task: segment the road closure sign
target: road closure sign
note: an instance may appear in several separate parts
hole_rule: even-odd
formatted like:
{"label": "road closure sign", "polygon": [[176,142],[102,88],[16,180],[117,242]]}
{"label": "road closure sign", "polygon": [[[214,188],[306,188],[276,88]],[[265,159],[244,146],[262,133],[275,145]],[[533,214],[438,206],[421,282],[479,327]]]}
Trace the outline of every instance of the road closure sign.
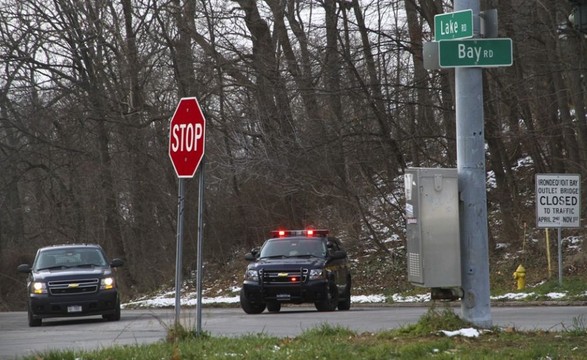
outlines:
{"label": "road closure sign", "polygon": [[536,223],[538,228],[580,228],[580,201],[581,195],[580,186],[581,180],[579,174],[536,174]]}

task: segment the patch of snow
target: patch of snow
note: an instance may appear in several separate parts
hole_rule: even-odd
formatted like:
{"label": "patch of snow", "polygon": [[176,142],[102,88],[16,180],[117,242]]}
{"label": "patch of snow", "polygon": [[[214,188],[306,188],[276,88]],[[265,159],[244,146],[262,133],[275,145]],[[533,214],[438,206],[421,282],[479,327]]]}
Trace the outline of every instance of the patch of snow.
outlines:
{"label": "patch of snow", "polygon": [[[491,300],[522,300],[534,296],[538,296],[533,292],[528,293],[507,293],[502,295],[496,296],[491,296]],[[567,293],[562,293],[552,292],[545,295],[547,298],[555,300],[564,299],[567,295]]]}
{"label": "patch of snow", "polygon": [[391,299],[395,302],[427,302],[431,300],[431,296],[429,292],[425,294],[421,294],[410,296],[403,296],[399,294],[393,294]]}
{"label": "patch of snow", "polygon": [[518,159],[517,164],[517,166],[512,168],[514,170],[516,170],[520,168],[532,166],[534,162],[533,163],[533,159],[529,156],[527,156],[524,158]]}
{"label": "patch of snow", "polygon": [[361,295],[351,296],[351,302],[354,303],[385,303],[386,299],[387,298],[383,295],[379,294],[375,295]]}
{"label": "patch of snow", "polygon": [[535,295],[532,291],[531,293],[507,293],[502,295],[496,296],[491,296],[492,301],[493,300],[522,300],[530,296]]}
{"label": "patch of snow", "polygon": [[476,329],[472,328],[465,328],[459,330],[451,331],[441,330],[441,332],[445,335],[449,337],[457,336],[474,337],[478,337],[480,332]]}
{"label": "patch of snow", "polygon": [[[169,308],[175,306],[175,293],[172,291],[164,291],[158,295],[151,297],[143,296],[127,303],[121,304],[122,308],[136,307],[137,308]],[[399,294],[394,294],[389,298],[395,303],[422,303],[431,301],[431,297],[430,293],[420,294],[407,296]],[[355,295],[351,297],[351,302],[356,304],[379,303],[387,303],[388,297],[382,294],[376,294],[374,295]],[[202,297],[202,304],[238,304],[241,298],[236,294],[235,296],[228,296]],[[534,292],[517,292],[494,296],[490,296],[491,300],[523,300],[530,297],[534,297],[539,296]],[[196,292],[186,292],[182,294],[181,302],[181,306],[197,306]],[[565,292],[551,292],[545,295],[548,299],[557,300],[566,298],[568,294]],[[240,287],[233,286],[229,289],[233,293],[239,292]],[[587,297],[587,291],[582,295]]]}
{"label": "patch of snow", "polygon": [[[150,298],[142,298],[138,300],[129,302],[121,305],[122,308],[130,307],[149,308],[160,308],[175,307],[175,297],[169,297],[170,293],[172,296],[174,292],[168,292],[161,295]],[[202,304],[234,304],[240,301],[239,296],[219,296],[215,297],[202,297]],[[351,303],[385,303],[386,299],[385,295],[359,295],[351,297]],[[188,293],[183,296],[181,300],[181,306],[197,306],[197,298],[194,293]]]}
{"label": "patch of snow", "polygon": [[493,171],[489,171],[488,173],[487,171],[487,187],[494,189],[497,188],[496,180],[495,178],[495,174]]}
{"label": "patch of snow", "polygon": [[560,299],[565,298],[567,294],[565,293],[560,293],[552,292],[545,295],[551,299]]}
{"label": "patch of snow", "polygon": [[495,247],[496,250],[504,249],[509,247],[511,245],[507,243],[497,243]]}

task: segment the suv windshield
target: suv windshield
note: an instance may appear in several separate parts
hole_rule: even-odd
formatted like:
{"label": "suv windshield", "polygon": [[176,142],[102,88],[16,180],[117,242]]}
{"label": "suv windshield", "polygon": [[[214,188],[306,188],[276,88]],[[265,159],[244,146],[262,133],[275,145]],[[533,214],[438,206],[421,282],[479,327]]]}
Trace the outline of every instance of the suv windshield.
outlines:
{"label": "suv windshield", "polygon": [[107,266],[106,261],[101,251],[96,248],[89,248],[85,247],[83,248],[51,249],[40,252],[35,260],[33,267],[35,271],[54,269],[78,267]]}
{"label": "suv windshield", "polygon": [[296,257],[317,257],[324,258],[327,253],[326,243],[320,238],[290,238],[286,239],[269,239],[261,249],[260,258]]}

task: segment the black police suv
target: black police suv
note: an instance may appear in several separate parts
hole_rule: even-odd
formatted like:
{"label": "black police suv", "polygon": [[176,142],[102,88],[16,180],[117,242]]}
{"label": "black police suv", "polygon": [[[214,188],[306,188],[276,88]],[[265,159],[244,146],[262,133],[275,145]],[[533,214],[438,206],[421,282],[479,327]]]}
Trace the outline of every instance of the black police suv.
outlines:
{"label": "black police suv", "polygon": [[28,264],[22,264],[16,269],[20,272],[29,274],[27,281],[28,297],[28,318],[29,326],[41,326],[43,318],[100,315],[107,320],[116,321],[120,319],[120,300],[113,268],[123,266],[123,260],[114,258],[110,263],[100,245],[86,244],[72,244],[67,245],[49,246],[38,249],[32,266]]}
{"label": "black police suv", "polygon": [[242,288],[240,294],[240,303],[243,310],[248,314],[260,314],[267,308],[269,312],[279,312],[283,303],[314,303],[318,311],[348,310],[351,305],[351,276],[347,263],[347,254],[339,240],[328,236],[328,230],[280,230],[272,232],[272,238],[266,240],[260,249],[255,249],[244,256],[250,263],[247,267]]}

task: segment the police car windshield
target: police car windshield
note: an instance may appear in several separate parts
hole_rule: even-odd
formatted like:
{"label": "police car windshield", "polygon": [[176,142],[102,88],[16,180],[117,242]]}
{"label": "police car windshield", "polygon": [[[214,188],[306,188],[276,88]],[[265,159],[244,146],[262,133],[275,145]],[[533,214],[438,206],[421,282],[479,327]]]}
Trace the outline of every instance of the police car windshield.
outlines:
{"label": "police car windshield", "polygon": [[319,238],[277,238],[268,240],[261,249],[260,258],[300,257],[318,257],[323,258],[326,256],[327,250],[325,242]]}

